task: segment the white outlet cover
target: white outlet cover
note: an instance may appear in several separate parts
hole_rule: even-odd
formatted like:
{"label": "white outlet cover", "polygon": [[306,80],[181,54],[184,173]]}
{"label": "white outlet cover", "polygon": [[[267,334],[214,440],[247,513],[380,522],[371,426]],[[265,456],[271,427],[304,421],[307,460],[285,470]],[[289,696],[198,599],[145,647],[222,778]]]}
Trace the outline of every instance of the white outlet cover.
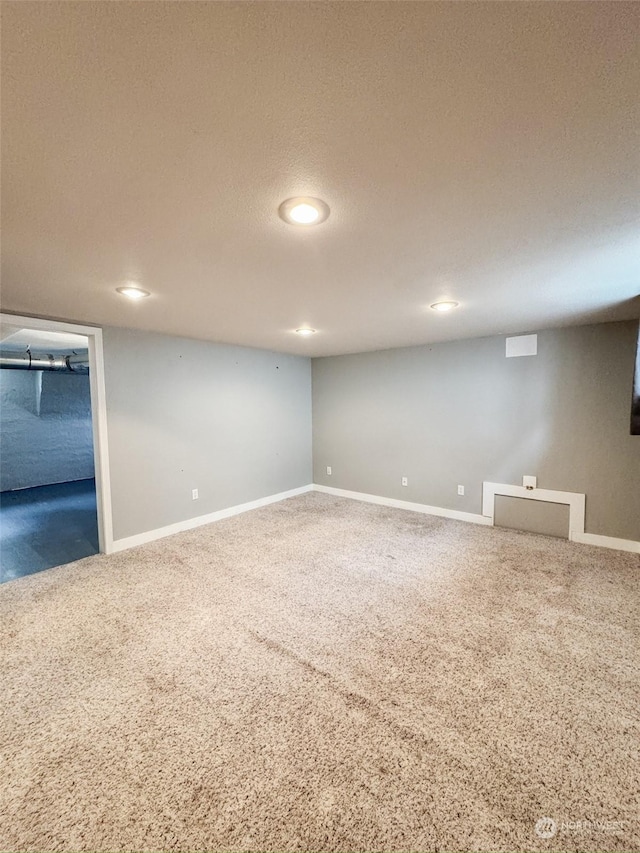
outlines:
{"label": "white outlet cover", "polygon": [[402,482],[402,486],[408,486],[408,478],[406,477],[402,477],[401,484]]}
{"label": "white outlet cover", "polygon": [[198,489],[192,489],[192,500],[196,500],[199,498],[199,494]]}
{"label": "white outlet cover", "polygon": [[537,486],[537,476],[523,475],[523,486],[535,489]]}
{"label": "white outlet cover", "polygon": [[327,466],[326,471],[327,475],[332,475],[332,468],[331,466]]}
{"label": "white outlet cover", "polygon": [[462,485],[458,485],[458,495],[463,496],[464,496],[465,490],[464,486]]}

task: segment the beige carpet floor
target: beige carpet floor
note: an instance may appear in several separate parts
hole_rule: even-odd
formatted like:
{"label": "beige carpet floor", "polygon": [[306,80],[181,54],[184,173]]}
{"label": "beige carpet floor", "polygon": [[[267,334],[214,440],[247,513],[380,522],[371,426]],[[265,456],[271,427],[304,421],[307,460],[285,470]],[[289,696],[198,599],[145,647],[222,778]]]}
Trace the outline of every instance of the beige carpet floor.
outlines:
{"label": "beige carpet floor", "polygon": [[[2,684],[0,692],[0,849],[13,851],[511,851],[635,851],[639,850],[639,558],[633,555],[383,508],[313,493],[116,555],[95,557],[6,584],[0,590]],[[552,838],[538,837],[534,825],[544,816],[556,821]]]}

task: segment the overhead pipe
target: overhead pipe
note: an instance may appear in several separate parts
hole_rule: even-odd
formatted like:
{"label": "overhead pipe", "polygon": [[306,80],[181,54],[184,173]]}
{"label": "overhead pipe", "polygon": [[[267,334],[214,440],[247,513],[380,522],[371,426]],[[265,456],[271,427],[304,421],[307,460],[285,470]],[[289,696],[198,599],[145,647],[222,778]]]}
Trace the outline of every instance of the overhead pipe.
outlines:
{"label": "overhead pipe", "polygon": [[29,370],[50,371],[80,373],[89,373],[89,368],[88,354],[82,354],[72,353],[68,355],[56,355],[41,353],[35,353],[28,350],[24,352],[0,351],[0,369]]}

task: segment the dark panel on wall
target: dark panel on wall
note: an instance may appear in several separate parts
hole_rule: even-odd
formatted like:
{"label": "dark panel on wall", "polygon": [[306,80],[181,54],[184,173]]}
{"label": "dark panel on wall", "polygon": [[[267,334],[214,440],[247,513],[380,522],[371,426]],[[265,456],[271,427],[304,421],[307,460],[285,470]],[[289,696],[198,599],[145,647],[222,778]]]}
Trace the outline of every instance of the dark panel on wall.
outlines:
{"label": "dark panel on wall", "polygon": [[569,526],[569,505],[508,496],[496,495],[494,507],[494,522],[496,526],[536,533],[562,538],[568,538]]}

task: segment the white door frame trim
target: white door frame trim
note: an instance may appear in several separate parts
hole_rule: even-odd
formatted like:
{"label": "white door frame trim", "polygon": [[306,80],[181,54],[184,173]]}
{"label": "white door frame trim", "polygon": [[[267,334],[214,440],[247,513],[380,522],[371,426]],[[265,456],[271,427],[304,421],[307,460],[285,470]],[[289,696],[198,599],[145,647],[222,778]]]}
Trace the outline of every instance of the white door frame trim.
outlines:
{"label": "white door frame trim", "polygon": [[113,534],[109,460],[107,430],[106,398],[102,332],[101,328],[22,315],[1,313],[0,320],[10,325],[19,325],[36,330],[72,333],[87,336],[90,368],[89,372],[94,450],[99,548],[101,553],[111,553],[113,549]]}
{"label": "white door frame trim", "polygon": [[495,511],[495,496],[500,495],[569,505],[569,541],[576,541],[580,536],[584,535],[586,499],[584,494],[571,492],[535,488],[530,490],[523,486],[508,484],[502,484],[484,481],[483,486],[482,515],[490,518],[493,526]]}

